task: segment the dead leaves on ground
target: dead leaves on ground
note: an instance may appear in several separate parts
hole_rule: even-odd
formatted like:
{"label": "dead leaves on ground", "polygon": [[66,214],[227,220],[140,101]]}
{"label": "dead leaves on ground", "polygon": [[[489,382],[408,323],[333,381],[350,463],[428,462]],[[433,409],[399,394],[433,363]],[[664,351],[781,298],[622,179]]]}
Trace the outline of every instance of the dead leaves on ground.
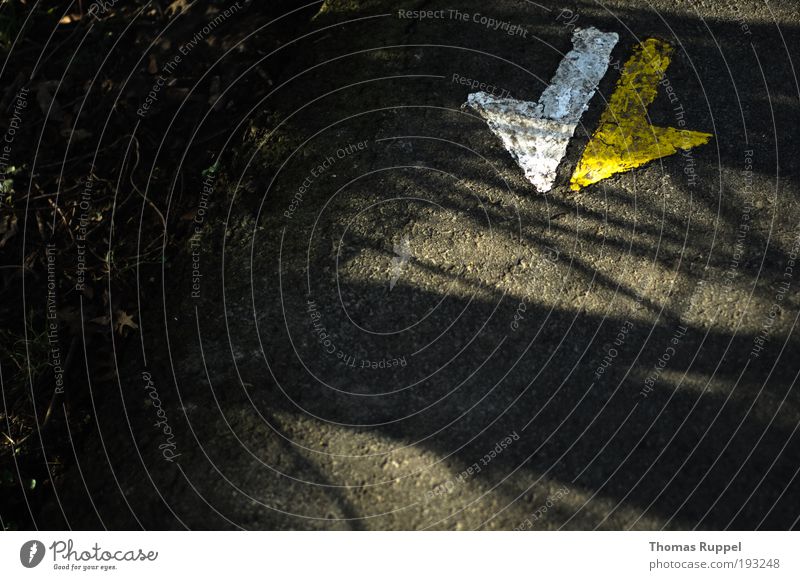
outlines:
{"label": "dead leaves on ground", "polygon": [[113,315],[105,315],[91,319],[90,322],[106,327],[111,327],[115,333],[123,337],[127,335],[127,329],[135,330],[139,327],[134,321],[134,317],[126,311],[122,309],[117,309],[113,311]]}

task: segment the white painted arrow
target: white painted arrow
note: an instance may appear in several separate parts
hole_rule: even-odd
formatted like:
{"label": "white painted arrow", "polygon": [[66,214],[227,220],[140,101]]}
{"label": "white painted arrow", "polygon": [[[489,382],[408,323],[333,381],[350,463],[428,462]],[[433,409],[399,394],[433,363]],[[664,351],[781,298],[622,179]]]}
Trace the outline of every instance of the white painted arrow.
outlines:
{"label": "white painted arrow", "polygon": [[482,92],[470,94],[466,104],[475,109],[487,122],[491,130],[498,136],[520,166],[531,183],[542,193],[550,190],[556,177],[557,167],[565,155],[568,144],[600,81],[606,73],[611,53],[619,38],[616,33],[605,33],[592,27],[585,29],[576,29],[572,37],[573,49],[564,56],[549,86],[543,91],[538,103],[505,98],[501,99]]}

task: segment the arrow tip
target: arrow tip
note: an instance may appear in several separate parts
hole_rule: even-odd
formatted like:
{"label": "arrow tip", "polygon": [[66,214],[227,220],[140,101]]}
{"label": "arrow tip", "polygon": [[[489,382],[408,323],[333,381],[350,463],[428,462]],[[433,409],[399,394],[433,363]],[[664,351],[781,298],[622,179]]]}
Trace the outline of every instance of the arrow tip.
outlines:
{"label": "arrow tip", "polygon": [[569,188],[575,191],[609,177],[614,174],[630,170],[656,159],[672,155],[679,150],[687,150],[708,143],[713,135],[706,133],[695,131],[658,127],[647,124],[630,126],[609,125],[603,126],[593,135],[573,173]]}

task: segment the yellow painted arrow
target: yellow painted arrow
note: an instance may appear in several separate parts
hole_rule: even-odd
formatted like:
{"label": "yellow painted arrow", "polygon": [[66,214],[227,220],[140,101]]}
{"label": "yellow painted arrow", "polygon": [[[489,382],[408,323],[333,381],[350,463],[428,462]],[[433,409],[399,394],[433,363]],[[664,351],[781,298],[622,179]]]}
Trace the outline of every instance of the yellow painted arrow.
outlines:
{"label": "yellow painted arrow", "polygon": [[706,143],[712,138],[711,134],[668,127],[657,127],[650,124],[647,117],[647,108],[656,97],[658,86],[670,62],[673,47],[662,41],[650,38],[635,47],[632,55],[625,64],[619,81],[597,128],[586,147],[570,181],[570,188],[575,191],[613,175],[642,165],[652,160],[674,154],[678,149],[687,150]]}

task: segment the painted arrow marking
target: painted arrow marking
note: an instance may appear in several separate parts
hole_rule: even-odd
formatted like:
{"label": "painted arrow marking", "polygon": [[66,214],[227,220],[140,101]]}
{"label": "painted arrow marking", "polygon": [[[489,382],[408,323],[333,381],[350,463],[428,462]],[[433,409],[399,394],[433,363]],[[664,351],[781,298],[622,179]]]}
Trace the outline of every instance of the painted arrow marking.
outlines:
{"label": "painted arrow marking", "polygon": [[630,170],[652,160],[675,154],[678,149],[687,150],[706,143],[712,138],[711,134],[694,131],[654,126],[649,123],[646,110],[656,97],[658,86],[670,62],[673,47],[662,41],[650,38],[636,46],[632,55],[624,66],[621,77],[598,126],[587,145],[570,181],[570,189],[576,190],[604,179],[614,174]]}
{"label": "painted arrow marking", "polygon": [[484,92],[469,94],[467,103],[484,118],[492,131],[499,137],[538,191],[544,193],[551,189],[555,179],[557,167],[565,155],[568,144],[600,81],[606,73],[611,53],[619,38],[616,33],[603,33],[594,28],[575,29],[572,39],[573,49],[565,55],[549,85],[542,94],[538,103],[511,99],[498,99]]}

